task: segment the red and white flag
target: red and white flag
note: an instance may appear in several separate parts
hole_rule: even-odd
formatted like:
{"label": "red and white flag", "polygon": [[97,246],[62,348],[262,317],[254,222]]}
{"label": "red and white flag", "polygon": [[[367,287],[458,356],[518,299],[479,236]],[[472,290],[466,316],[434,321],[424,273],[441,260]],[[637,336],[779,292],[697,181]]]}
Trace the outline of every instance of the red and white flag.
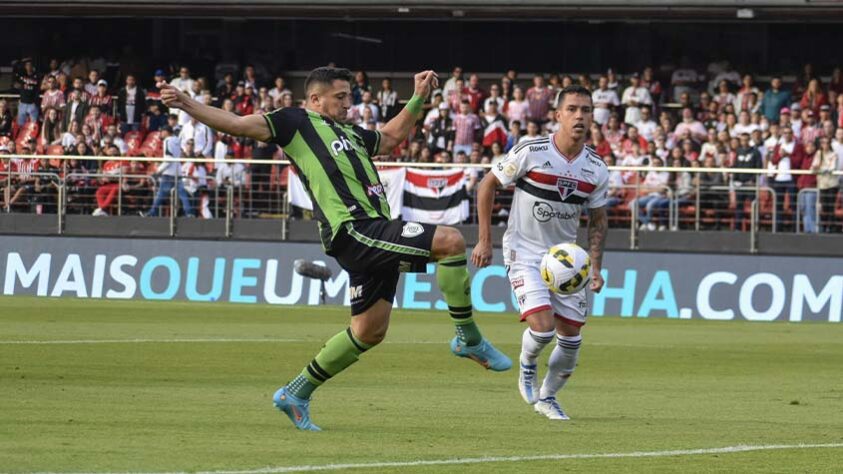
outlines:
{"label": "red and white flag", "polygon": [[469,218],[469,206],[468,195],[465,187],[466,183],[465,173],[463,169],[452,169],[441,171],[407,169],[404,184],[402,216],[403,220],[433,224],[452,225],[461,223]]}

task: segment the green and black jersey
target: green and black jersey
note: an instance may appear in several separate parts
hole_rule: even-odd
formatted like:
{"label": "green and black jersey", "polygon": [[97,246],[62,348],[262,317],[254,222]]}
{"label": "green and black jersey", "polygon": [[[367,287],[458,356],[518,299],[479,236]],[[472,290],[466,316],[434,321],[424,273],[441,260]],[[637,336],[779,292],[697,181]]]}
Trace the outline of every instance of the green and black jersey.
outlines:
{"label": "green and black jersey", "polygon": [[264,115],[272,135],[271,142],[281,146],[292,163],[314,204],[314,212],[319,224],[321,240],[325,251],[331,254],[331,243],[344,222],[357,220],[378,219],[390,219],[390,211],[384,188],[371,158],[379,148],[381,136],[379,132],[366,130],[358,126],[338,123],[315,112],[300,108],[283,108]]}

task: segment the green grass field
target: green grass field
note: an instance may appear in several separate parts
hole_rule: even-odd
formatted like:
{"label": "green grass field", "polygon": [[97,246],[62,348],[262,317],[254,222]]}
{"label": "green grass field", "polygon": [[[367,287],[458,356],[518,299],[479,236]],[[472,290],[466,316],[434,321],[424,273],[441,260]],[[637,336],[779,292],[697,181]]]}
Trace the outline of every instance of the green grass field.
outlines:
{"label": "green grass field", "polygon": [[[308,363],[323,341],[347,325],[347,309],[331,307],[277,307],[216,304],[91,301],[0,297],[0,472],[129,472],[234,471],[289,472],[289,467],[363,463],[352,472],[839,472],[843,469],[843,326],[827,324],[759,324],[647,319],[593,318],[587,327],[578,370],[559,398],[574,420],[560,423],[541,418],[522,402],[516,388],[516,372],[490,373],[469,361],[451,356],[446,344],[453,331],[445,313],[400,311],[395,314],[387,343],[367,353],[360,362],[316,392],[313,405],[314,420],[326,430],[321,433],[299,433],[271,403],[271,393]],[[515,359],[523,327],[514,315],[478,315],[485,334]],[[696,449],[729,448],[742,445],[771,448],[766,450],[689,452]],[[424,464],[419,461],[485,458],[469,464]],[[519,460],[512,457],[560,455],[556,458]],[[836,444],[832,447],[791,447],[806,444]]]}

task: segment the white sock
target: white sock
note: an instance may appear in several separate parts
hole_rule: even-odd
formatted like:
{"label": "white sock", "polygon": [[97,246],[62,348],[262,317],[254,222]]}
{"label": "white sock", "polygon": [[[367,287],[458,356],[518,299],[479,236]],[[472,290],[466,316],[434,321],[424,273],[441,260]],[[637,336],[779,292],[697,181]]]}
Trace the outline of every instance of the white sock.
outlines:
{"label": "white sock", "polygon": [[522,349],[520,357],[521,363],[525,365],[534,365],[538,356],[544,347],[552,341],[555,333],[554,331],[544,332],[535,332],[528,327],[524,332],[522,336]]}
{"label": "white sock", "polygon": [[572,336],[565,336],[557,335],[557,344],[552,352],[548,362],[548,371],[542,385],[540,392],[540,399],[551,397],[555,397],[556,393],[563,387],[574,370],[576,366],[580,346],[582,339],[582,335]]}

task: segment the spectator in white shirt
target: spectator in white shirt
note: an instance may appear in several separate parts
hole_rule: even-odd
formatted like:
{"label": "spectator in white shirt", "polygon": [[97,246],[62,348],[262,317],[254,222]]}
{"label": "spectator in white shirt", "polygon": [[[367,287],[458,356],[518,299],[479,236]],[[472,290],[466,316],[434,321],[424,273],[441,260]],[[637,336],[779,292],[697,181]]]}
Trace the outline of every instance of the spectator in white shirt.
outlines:
{"label": "spectator in white shirt", "polygon": [[[665,171],[652,170],[648,171],[642,185],[639,196],[636,201],[639,214],[640,228],[648,230],[656,230],[657,228],[653,220],[655,209],[660,200],[666,195],[666,191],[669,182],[670,174]],[[651,161],[653,167],[663,167],[661,158],[654,157]]]}
{"label": "spectator in white shirt", "polygon": [[613,110],[621,104],[616,91],[608,88],[608,77],[602,74],[598,81],[598,88],[592,94],[592,101],[594,105],[594,121],[601,126],[607,123]]}
{"label": "spectator in white shirt", "polygon": [[179,76],[173,79],[169,84],[175,87],[181,91],[192,95],[194,86],[195,80],[190,77],[190,70],[186,67],[181,67],[179,71]]}
{"label": "spectator in white shirt", "polygon": [[180,172],[181,166],[179,159],[181,156],[181,144],[179,138],[172,135],[173,131],[168,125],[161,129],[162,142],[165,161],[162,161],[154,174],[159,177],[159,187],[150,210],[146,213],[141,212],[141,216],[158,216],[160,207],[164,202],[169,200],[171,190],[175,187],[185,215],[192,216],[192,208],[189,196],[185,190],[183,183],[180,179]]}
{"label": "spectator in white shirt", "polygon": [[633,125],[638,129],[639,134],[644,137],[648,141],[652,141],[654,137],[654,133],[658,125],[651,117],[651,110],[649,106],[642,106],[640,109],[641,116],[639,121]]}
{"label": "spectator in white shirt", "polygon": [[183,125],[178,137],[183,143],[188,140],[192,140],[194,144],[193,153],[198,157],[209,157],[213,156],[214,144],[214,138],[212,130],[206,125],[198,121],[191,116],[189,121]]}
{"label": "spectator in white shirt", "polygon": [[350,110],[353,118],[355,118],[355,121],[362,120],[363,114],[363,109],[367,108],[371,110],[372,117],[375,122],[378,122],[379,114],[378,107],[372,102],[372,93],[369,91],[363,91],[361,98],[361,103],[354,106]]}
{"label": "spectator in white shirt", "polygon": [[630,79],[630,86],[625,89],[621,101],[626,108],[624,122],[632,125],[639,121],[641,116],[639,107],[652,105],[652,100],[648,90],[640,85],[639,77],[638,73],[633,73]]}

